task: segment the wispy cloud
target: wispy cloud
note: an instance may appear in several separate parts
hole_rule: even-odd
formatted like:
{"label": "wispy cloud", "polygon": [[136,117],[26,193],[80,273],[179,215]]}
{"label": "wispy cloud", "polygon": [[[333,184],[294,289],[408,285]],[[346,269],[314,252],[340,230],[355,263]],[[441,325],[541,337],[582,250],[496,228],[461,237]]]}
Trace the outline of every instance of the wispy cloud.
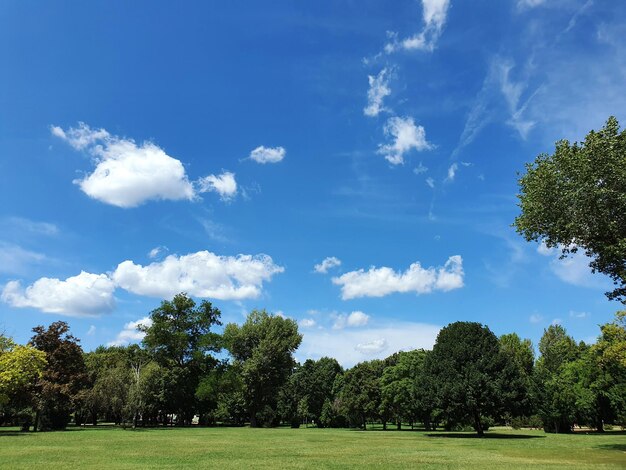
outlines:
{"label": "wispy cloud", "polygon": [[333,256],[334,257],[329,257],[325,258],[322,262],[314,266],[314,272],[319,273],[326,274],[329,269],[340,266],[342,261]]}
{"label": "wispy cloud", "polygon": [[390,41],[384,46],[384,51],[388,54],[401,50],[410,51],[415,50],[419,50],[431,52],[435,49],[437,43],[442,33],[446,20],[448,11],[450,4],[449,0],[422,0],[423,24],[423,28],[420,32],[401,40],[396,33],[390,35]]}
{"label": "wispy cloud", "polygon": [[237,184],[235,178],[235,174],[231,172],[225,171],[219,175],[214,175],[212,174],[199,179],[198,184],[199,189],[198,190],[199,193],[210,192],[214,192],[218,193],[221,199],[225,201],[230,201],[237,195]]}
{"label": "wispy cloud", "polygon": [[368,76],[369,88],[367,95],[368,101],[367,105],[363,111],[366,116],[374,117],[386,110],[383,102],[385,97],[389,96],[391,94],[391,90],[389,86],[389,78],[390,73],[389,69],[383,68],[376,76],[370,75]]}

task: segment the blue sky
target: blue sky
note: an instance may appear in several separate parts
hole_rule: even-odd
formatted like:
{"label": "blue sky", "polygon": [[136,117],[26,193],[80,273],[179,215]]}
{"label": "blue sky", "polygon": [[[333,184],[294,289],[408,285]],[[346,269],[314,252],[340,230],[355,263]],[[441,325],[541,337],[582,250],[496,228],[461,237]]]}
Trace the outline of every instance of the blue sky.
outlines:
{"label": "blue sky", "polygon": [[557,139],[581,140],[589,130],[600,128],[611,114],[626,120],[626,5],[611,1],[529,0],[459,2],[452,0],[350,1],[305,2],[77,2],[5,1],[0,9],[0,327],[19,341],[28,341],[33,326],[65,319],[86,349],[138,339],[132,328],[163,300],[182,290],[221,308],[223,322],[241,322],[252,308],[262,308],[298,320],[304,339],[297,358],[335,356],[345,365],[415,347],[431,347],[439,328],[454,320],[484,322],[497,334],[515,332],[537,343],[545,327],[558,321],[577,339],[590,341],[621,306],[602,295],[611,285],[606,277],[590,273],[583,255],[560,262],[556,254],[526,242],[510,227],[516,215],[517,174],[541,152],[551,153]]}

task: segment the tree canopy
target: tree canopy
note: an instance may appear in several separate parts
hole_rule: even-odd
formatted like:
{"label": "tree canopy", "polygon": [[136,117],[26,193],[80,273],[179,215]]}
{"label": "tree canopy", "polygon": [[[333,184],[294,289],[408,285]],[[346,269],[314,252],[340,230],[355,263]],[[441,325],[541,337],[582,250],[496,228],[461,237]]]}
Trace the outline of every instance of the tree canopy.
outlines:
{"label": "tree canopy", "polygon": [[589,263],[592,269],[610,276],[616,286],[614,290],[606,293],[609,298],[626,302],[626,131],[620,131],[617,119],[611,116],[602,130],[589,132],[584,142],[571,144],[566,140],[558,141],[553,155],[540,154],[533,163],[526,164],[526,174],[519,179],[519,205],[521,213],[514,222],[517,231],[529,241],[543,241],[549,248],[558,247],[564,256],[580,248],[593,260]]}

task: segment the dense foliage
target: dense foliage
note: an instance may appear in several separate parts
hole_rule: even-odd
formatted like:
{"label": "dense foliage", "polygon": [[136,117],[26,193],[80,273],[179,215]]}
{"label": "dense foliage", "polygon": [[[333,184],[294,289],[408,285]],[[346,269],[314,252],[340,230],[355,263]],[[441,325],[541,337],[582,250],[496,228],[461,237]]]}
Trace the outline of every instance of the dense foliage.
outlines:
{"label": "dense foliage", "polygon": [[528,240],[541,240],[549,247],[557,247],[566,255],[580,248],[592,259],[590,265],[594,270],[609,275],[617,287],[606,295],[626,303],[626,130],[620,131],[618,121],[612,116],[600,132],[590,131],[583,143],[570,144],[566,139],[558,142],[553,155],[542,154],[531,164],[526,165],[526,174],[519,179],[521,213],[515,220],[516,229]]}
{"label": "dense foliage", "polygon": [[[183,293],[152,311],[149,322],[139,328],[146,333],[142,345],[100,347],[85,354],[63,321],[35,328],[31,343],[22,347],[0,334],[0,422],[43,430],[64,428],[72,417],[77,424],[109,422],[127,426],[191,425],[275,426],[281,424],[327,427],[352,427],[366,429],[369,423],[394,424],[399,430],[403,425],[454,430],[472,428],[481,436],[491,424],[542,427],[548,432],[569,433],[578,425],[603,431],[607,424],[626,426],[626,313],[620,311],[614,321],[601,326],[596,344],[576,343],[561,325],[548,327],[538,345],[540,356],[535,360],[532,342],[510,333],[497,338],[486,326],[471,322],[456,322],[441,329],[432,351],[416,350],[396,353],[383,360],[364,361],[346,370],[334,359],[326,357],[297,364],[293,355],[302,340],[295,321],[261,311],[252,311],[242,325],[228,324],[221,335],[210,330],[219,323],[220,312],[205,301],[199,305]],[[231,357],[215,357],[222,346],[228,350]]]}

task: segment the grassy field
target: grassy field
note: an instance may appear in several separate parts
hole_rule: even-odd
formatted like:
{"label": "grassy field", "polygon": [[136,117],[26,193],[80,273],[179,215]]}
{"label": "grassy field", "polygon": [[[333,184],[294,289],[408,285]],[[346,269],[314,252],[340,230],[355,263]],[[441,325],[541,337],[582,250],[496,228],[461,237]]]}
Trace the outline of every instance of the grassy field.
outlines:
{"label": "grassy field", "polygon": [[501,430],[490,432],[481,440],[470,434],[430,433],[407,431],[368,431],[309,429],[198,428],[127,430],[116,428],[98,427],[47,433],[26,433],[0,428],[0,467],[4,469],[32,468],[117,468],[313,468],[368,468],[372,467],[413,468],[557,468],[581,469],[626,468],[626,433],[610,432],[604,434],[547,435],[540,431],[519,431]]}

